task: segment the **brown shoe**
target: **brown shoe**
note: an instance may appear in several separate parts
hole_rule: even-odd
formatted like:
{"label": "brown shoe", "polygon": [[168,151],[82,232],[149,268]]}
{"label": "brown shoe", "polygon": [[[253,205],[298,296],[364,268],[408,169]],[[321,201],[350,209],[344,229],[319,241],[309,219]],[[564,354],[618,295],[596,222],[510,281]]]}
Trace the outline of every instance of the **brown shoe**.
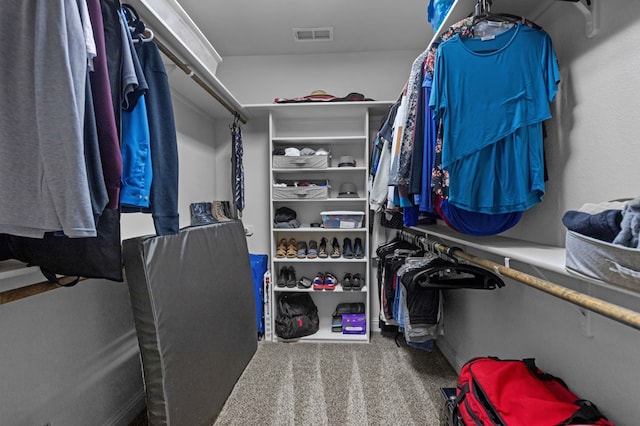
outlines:
{"label": "brown shoe", "polygon": [[286,255],[287,258],[296,258],[297,256],[297,244],[295,239],[291,238],[288,243],[288,245]]}
{"label": "brown shoe", "polygon": [[287,254],[287,240],[284,238],[279,241],[276,252],[276,258],[285,258]]}

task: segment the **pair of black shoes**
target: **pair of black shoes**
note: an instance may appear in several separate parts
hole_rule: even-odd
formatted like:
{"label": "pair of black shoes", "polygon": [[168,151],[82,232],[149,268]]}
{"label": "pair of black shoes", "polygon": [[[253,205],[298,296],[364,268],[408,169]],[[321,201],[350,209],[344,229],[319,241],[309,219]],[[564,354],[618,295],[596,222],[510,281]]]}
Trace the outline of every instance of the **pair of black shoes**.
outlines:
{"label": "pair of black shoes", "polygon": [[343,278],[342,283],[343,290],[359,290],[363,287],[364,283],[364,278],[358,273],[352,275],[351,273],[346,273]]}
{"label": "pair of black shoes", "polygon": [[349,259],[353,258],[360,259],[364,257],[364,252],[361,238],[358,237],[354,239],[353,246],[350,238],[345,238],[343,246],[342,255],[345,258]]}
{"label": "pair of black shoes", "polygon": [[296,272],[293,266],[282,266],[279,273],[276,285],[279,287],[283,287],[292,288],[296,287],[297,281],[296,276]]}

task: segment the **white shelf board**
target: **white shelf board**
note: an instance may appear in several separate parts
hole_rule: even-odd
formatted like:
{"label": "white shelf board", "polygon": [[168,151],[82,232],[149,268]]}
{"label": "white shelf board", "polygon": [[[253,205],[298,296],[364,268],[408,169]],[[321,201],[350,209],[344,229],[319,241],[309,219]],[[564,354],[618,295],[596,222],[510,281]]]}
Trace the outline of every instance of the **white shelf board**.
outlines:
{"label": "white shelf board", "polygon": [[466,247],[471,247],[489,253],[496,254],[506,259],[515,260],[565,275],[570,275],[565,268],[565,248],[534,243],[501,236],[477,237],[461,234],[441,224],[414,227],[410,228],[430,236],[453,242]]}
{"label": "white shelf board", "polygon": [[366,257],[361,259],[331,258],[327,258],[323,259],[319,258],[312,259],[302,258],[273,258],[274,263],[318,263],[316,264],[325,263],[366,263]]}
{"label": "white shelf board", "polygon": [[275,168],[271,170],[275,173],[288,173],[307,172],[311,173],[318,172],[337,172],[341,173],[350,172],[359,172],[366,171],[368,168],[361,166],[357,166],[355,167],[330,167],[319,169],[321,168],[285,168],[287,169],[279,168]]}
{"label": "white shelf board", "polygon": [[365,286],[358,290],[344,290],[341,284],[338,284],[334,290],[314,290],[313,288],[307,289],[303,289],[295,287],[294,288],[282,287],[274,286],[274,292],[299,292],[320,293],[343,293],[341,292],[348,293],[365,293],[368,291],[366,286]]}
{"label": "white shelf board", "polygon": [[297,233],[298,232],[310,232],[314,233],[318,232],[327,233],[331,233],[335,232],[342,233],[360,233],[368,230],[365,228],[350,228],[352,229],[344,228],[335,228],[313,227],[301,227],[297,228],[273,228],[271,232]]}

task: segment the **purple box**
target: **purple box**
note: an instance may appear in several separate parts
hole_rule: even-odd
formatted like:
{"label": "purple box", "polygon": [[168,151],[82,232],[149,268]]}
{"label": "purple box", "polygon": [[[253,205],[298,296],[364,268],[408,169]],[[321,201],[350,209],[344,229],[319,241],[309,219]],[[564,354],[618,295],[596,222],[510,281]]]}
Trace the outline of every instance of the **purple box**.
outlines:
{"label": "purple box", "polygon": [[365,314],[342,314],[342,334],[366,334],[366,318]]}

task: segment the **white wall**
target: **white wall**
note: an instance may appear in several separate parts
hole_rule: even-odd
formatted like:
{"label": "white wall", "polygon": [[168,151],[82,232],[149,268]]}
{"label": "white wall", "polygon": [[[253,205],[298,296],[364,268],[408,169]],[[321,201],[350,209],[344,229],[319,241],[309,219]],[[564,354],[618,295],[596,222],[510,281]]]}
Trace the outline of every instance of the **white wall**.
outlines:
{"label": "white wall", "polygon": [[420,52],[403,51],[307,55],[225,57],[218,69],[217,75],[242,104],[265,104],[272,103],[276,97],[290,98],[308,95],[314,90],[322,90],[335,96],[344,96],[351,92],[357,92],[375,100],[394,100],[398,98],[409,75],[411,65]]}

